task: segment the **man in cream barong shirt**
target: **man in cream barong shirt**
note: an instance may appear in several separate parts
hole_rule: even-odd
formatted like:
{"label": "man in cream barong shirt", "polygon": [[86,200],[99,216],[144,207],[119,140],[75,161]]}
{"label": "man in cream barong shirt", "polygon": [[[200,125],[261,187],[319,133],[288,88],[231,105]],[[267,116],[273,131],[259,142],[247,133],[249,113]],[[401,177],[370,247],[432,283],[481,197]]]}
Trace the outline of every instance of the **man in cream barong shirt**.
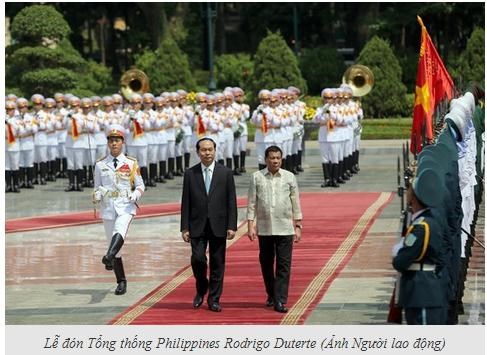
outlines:
{"label": "man in cream barong shirt", "polygon": [[[258,236],[259,242],[259,259],[267,295],[266,307],[274,306],[274,310],[285,314],[288,310],[286,306],[288,295],[293,242],[299,242],[301,238],[302,219],[297,182],[294,174],[286,170],[281,169],[282,159],[282,150],[276,146],[269,146],[265,152],[265,160],[267,167],[252,174],[249,189],[247,215],[249,240],[254,241]],[[276,266],[274,270],[274,260],[276,260]]]}

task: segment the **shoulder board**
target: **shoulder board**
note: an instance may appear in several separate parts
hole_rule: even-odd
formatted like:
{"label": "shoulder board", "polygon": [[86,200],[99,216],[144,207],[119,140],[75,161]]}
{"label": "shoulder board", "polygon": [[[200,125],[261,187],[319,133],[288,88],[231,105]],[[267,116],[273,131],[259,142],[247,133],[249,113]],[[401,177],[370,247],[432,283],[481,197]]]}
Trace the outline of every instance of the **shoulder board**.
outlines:
{"label": "shoulder board", "polygon": [[131,160],[135,161],[138,160],[134,157],[133,157],[126,155],[126,159],[127,158]]}
{"label": "shoulder board", "polygon": [[425,218],[424,217],[420,217],[414,221],[413,224],[416,224],[414,225],[420,224],[425,221]]}
{"label": "shoulder board", "polygon": [[103,156],[103,157],[98,159],[98,160],[95,161],[98,162],[99,162],[105,159],[106,157],[107,159],[107,156]]}

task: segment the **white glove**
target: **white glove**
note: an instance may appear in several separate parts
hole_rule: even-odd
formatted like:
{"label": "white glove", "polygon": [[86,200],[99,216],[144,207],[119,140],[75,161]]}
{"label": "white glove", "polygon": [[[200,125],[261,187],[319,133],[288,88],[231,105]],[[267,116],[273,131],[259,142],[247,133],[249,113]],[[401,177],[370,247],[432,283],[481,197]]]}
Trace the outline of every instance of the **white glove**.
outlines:
{"label": "white glove", "polygon": [[398,256],[397,255],[399,250],[404,247],[403,240],[405,238],[401,238],[401,240],[393,246],[392,251],[392,257]]}
{"label": "white glove", "polygon": [[133,202],[137,202],[141,196],[141,194],[138,190],[134,190],[129,196],[129,200]]}
{"label": "white glove", "polygon": [[93,197],[93,201],[94,203],[98,203],[102,200],[102,196],[103,196],[101,191],[98,190],[94,192]]}

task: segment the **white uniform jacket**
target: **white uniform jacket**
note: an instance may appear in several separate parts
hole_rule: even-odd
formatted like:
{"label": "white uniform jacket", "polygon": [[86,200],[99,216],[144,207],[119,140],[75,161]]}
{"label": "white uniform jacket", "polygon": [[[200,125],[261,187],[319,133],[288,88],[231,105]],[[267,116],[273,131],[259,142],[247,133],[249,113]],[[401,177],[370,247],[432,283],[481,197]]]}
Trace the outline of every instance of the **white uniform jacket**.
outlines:
{"label": "white uniform jacket", "polygon": [[102,195],[102,200],[100,204],[101,211],[100,215],[102,219],[116,219],[117,216],[127,214],[136,215],[136,204],[128,198],[134,189],[139,191],[140,195],[144,193],[145,188],[136,159],[120,154],[117,158],[117,169],[114,168],[113,158],[110,154],[96,162],[95,171],[94,191],[100,191]]}

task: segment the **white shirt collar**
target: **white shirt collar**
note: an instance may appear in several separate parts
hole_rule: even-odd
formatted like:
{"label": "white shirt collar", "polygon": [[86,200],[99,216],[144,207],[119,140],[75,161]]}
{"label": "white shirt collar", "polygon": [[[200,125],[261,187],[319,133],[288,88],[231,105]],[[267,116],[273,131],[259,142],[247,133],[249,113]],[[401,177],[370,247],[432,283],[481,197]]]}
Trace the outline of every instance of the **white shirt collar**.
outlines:
{"label": "white shirt collar", "polygon": [[[213,173],[215,168],[215,161],[213,161],[208,167],[211,173]],[[203,172],[204,172],[207,167],[202,163],[201,164],[201,168]]]}

